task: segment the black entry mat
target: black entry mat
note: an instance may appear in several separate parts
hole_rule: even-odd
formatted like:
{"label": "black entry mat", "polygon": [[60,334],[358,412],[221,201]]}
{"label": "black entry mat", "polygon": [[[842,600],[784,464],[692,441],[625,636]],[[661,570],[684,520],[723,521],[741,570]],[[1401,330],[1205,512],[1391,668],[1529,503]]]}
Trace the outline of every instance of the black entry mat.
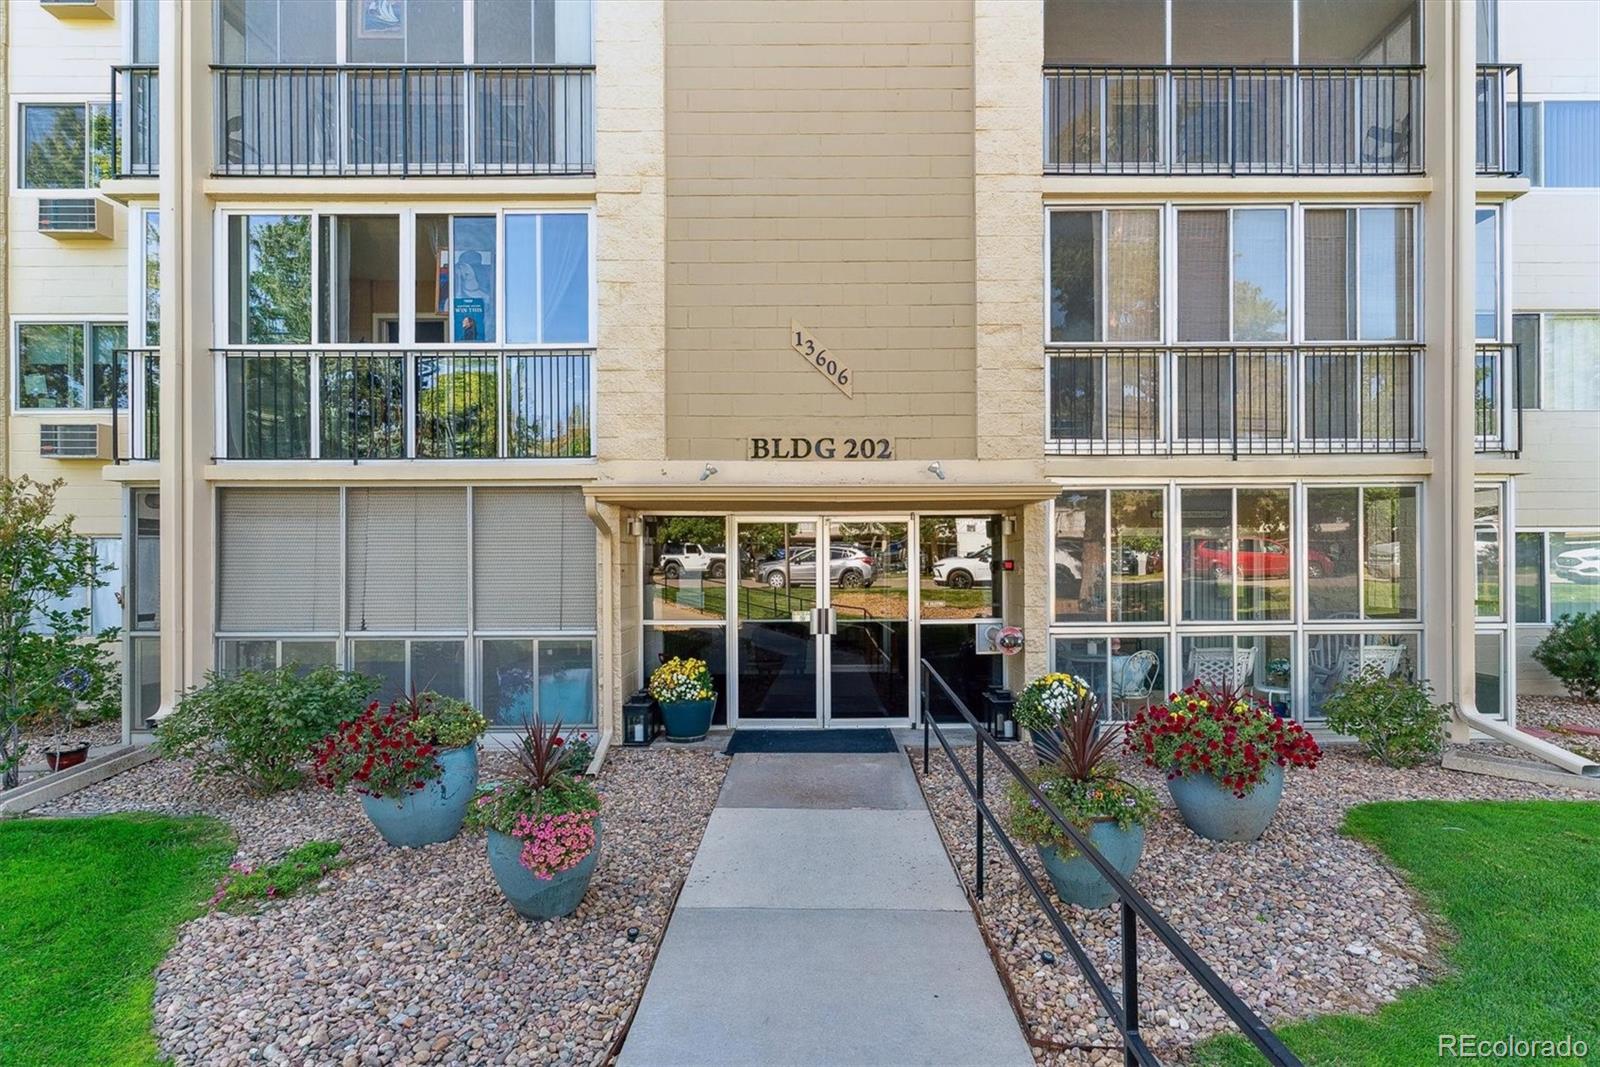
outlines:
{"label": "black entry mat", "polygon": [[729,756],[744,753],[817,753],[840,754],[893,753],[898,750],[891,733],[888,729],[795,729],[735,729],[724,751]]}

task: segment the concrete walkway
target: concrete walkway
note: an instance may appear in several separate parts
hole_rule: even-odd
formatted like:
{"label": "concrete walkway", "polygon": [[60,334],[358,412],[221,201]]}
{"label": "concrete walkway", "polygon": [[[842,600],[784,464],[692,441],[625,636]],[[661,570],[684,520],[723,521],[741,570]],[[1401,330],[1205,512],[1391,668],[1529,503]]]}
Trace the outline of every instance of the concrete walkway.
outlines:
{"label": "concrete walkway", "polygon": [[736,755],[680,897],[620,1059],[621,1067],[721,1064],[919,1064],[1030,1065],[1034,1063],[904,755]]}

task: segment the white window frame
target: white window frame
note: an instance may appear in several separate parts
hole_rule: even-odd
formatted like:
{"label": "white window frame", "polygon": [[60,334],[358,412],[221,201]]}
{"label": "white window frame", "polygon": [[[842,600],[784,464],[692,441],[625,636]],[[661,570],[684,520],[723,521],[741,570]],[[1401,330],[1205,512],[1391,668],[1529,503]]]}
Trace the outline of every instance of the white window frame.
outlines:
{"label": "white window frame", "polygon": [[[126,337],[130,328],[127,319],[114,316],[73,316],[30,314],[11,315],[8,327],[13,366],[10,376],[10,401],[12,414],[23,416],[63,416],[92,414],[109,415],[113,407],[24,407],[20,404],[22,367],[20,339],[20,327],[27,325],[59,325],[85,327],[85,395],[91,395],[93,367],[91,333],[93,327],[124,327]],[[127,403],[117,405],[117,411],[127,411]],[[131,370],[128,393],[132,392]],[[133,347],[130,340],[126,347]]]}
{"label": "white window frame", "polygon": [[1559,621],[1554,610],[1551,581],[1551,536],[1555,534],[1591,534],[1600,541],[1600,526],[1577,525],[1546,525],[1526,527],[1518,527],[1514,530],[1513,545],[1516,537],[1524,534],[1537,535],[1540,539],[1542,606],[1543,610],[1539,620],[1526,620],[1516,619],[1515,602],[1516,560],[1513,548],[1511,564],[1513,587],[1512,618],[1516,625],[1532,627],[1552,627]]}
{"label": "white window frame", "polygon": [[[94,197],[98,195],[98,185],[90,184],[93,161],[93,108],[104,108],[110,117],[111,102],[108,97],[96,95],[64,98],[58,94],[13,94],[10,117],[14,125],[10,191],[13,196],[38,199]],[[81,186],[41,188],[24,185],[26,149],[24,109],[31,106],[77,106],[83,108],[85,121],[84,166],[83,178],[86,184]],[[115,174],[107,174],[107,179],[115,178]],[[118,132],[113,128],[113,137]]]}

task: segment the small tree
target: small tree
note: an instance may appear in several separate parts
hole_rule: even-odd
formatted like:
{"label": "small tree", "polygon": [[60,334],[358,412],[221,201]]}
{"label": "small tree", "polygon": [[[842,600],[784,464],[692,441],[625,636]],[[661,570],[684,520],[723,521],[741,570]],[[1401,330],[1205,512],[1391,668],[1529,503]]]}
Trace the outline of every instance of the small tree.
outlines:
{"label": "small tree", "polygon": [[1600,701],[1600,613],[1580,613],[1559,619],[1551,631],[1534,649],[1532,657],[1565,686],[1573,697],[1588,701]]}
{"label": "small tree", "polygon": [[53,713],[66,731],[83,711],[98,717],[115,716],[120,702],[117,671],[108,647],[119,631],[92,632],[92,612],[86,596],[74,604],[72,598],[106,583],[96,572],[96,558],[91,540],[72,531],[72,517],[54,515],[55,496],[62,482],[41,483],[24,476],[15,480],[0,476],[0,786],[15,787],[23,754],[19,727],[25,719]]}

